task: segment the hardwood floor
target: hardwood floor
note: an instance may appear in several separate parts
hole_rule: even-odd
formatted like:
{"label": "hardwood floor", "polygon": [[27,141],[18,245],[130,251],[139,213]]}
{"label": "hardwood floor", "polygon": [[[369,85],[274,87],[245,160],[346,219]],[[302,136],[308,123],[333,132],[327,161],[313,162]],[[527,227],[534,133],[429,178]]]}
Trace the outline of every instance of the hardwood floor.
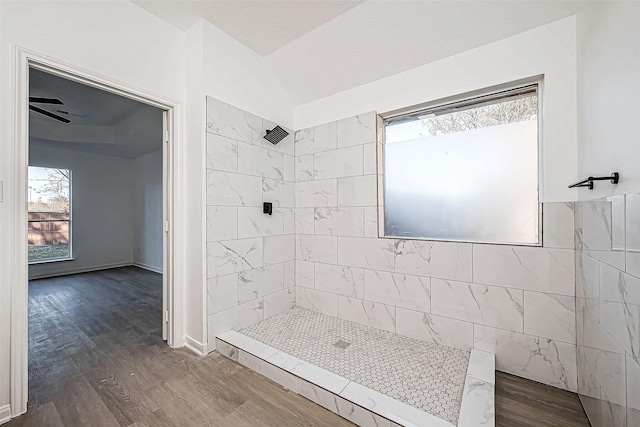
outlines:
{"label": "hardwood floor", "polygon": [[[138,268],[128,267],[92,273],[31,281],[29,291],[29,411],[4,426],[72,427],[105,426],[222,426],[226,427],[273,426],[352,426],[349,422],[257,374],[215,353],[201,358],[184,349],[172,350],[161,340],[161,276]],[[587,422],[580,423],[580,407],[576,395],[503,374],[498,374],[496,392],[497,426],[513,427],[544,426],[588,426]]]}
{"label": "hardwood floor", "polygon": [[98,272],[32,281],[29,288],[29,410],[26,414],[11,421],[5,426],[79,426],[262,426],[349,426],[353,425],[334,414],[217,354],[201,358],[184,349],[172,350],[161,340],[162,284],[160,275],[136,268],[120,268]]}
{"label": "hardwood floor", "polygon": [[549,386],[520,378],[500,372],[496,372],[496,426],[501,427],[589,427],[590,424],[576,394]]}

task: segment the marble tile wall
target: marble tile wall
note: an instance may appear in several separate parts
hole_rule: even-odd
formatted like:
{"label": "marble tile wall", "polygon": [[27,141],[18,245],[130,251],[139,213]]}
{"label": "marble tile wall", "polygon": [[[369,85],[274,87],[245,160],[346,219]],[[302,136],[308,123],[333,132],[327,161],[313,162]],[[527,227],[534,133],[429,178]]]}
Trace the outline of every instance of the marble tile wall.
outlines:
{"label": "marble tile wall", "polygon": [[[414,338],[468,350],[473,348],[496,353],[496,369],[573,391],[577,390],[575,311],[574,205],[570,203],[546,203],[543,208],[543,247],[532,247],[407,240],[379,238],[382,168],[377,165],[383,155],[376,113],[372,112],[296,132],[294,170],[295,287],[296,305]],[[611,315],[611,322],[620,320]]]}
{"label": "marble tile wall", "polygon": [[[296,242],[294,232],[294,174],[295,168],[293,132],[275,146],[263,138],[267,129],[272,129],[276,124],[215,99],[207,97],[206,184],[206,256],[208,328],[208,351],[215,350],[215,335],[231,329],[238,330],[280,313],[294,305],[294,282]],[[273,215],[267,215],[262,213],[262,202],[273,202]]]}
{"label": "marble tile wall", "polygon": [[578,392],[593,427],[630,427],[640,425],[640,244],[640,194],[635,193],[576,203],[575,215],[576,277],[576,309]]}

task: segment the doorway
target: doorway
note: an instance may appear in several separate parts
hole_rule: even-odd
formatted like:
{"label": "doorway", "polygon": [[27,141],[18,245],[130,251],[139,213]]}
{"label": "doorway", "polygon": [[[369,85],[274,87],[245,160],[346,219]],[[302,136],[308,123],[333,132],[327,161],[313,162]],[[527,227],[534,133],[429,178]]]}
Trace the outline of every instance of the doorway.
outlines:
{"label": "doorway", "polygon": [[[19,52],[20,58],[16,82],[16,131],[17,205],[22,207],[16,216],[17,266],[16,282],[12,296],[11,361],[11,399],[13,414],[25,413],[27,405],[29,369],[28,362],[28,303],[29,257],[39,251],[29,251],[29,235],[34,242],[65,250],[49,252],[66,260],[45,260],[32,270],[40,269],[39,277],[46,277],[100,270],[105,274],[109,273],[108,267],[120,267],[125,270],[115,271],[112,277],[132,272],[125,265],[136,265],[141,276],[148,278],[154,268],[161,271],[161,311],[158,315],[160,340],[174,347],[182,344],[175,342],[174,323],[173,258],[173,159],[172,150],[174,114],[175,104],[158,99],[104,78],[27,52]],[[45,218],[41,216],[34,219],[41,220],[40,230],[45,219],[54,224],[51,236],[37,236],[33,227],[29,227],[28,209],[30,196],[33,200],[35,188],[29,190],[30,140],[30,122],[35,121],[29,114],[38,114],[53,122],[66,123],[53,115],[69,120],[79,120],[78,128],[84,129],[81,121],[87,119],[89,114],[72,108],[72,103],[51,95],[30,93],[29,80],[36,72],[65,80],[70,83],[84,85],[89,90],[98,90],[156,110],[160,115],[158,134],[159,150],[155,160],[146,159],[160,164],[160,215],[156,217],[155,228],[160,229],[160,236],[153,241],[136,245],[132,243],[131,262],[123,261],[101,264],[91,263],[80,265],[74,270],[73,261],[79,253],[74,242],[82,230],[77,225],[78,217],[74,216],[74,176],[72,168],[56,165],[59,172],[70,172],[68,206],[61,208],[63,215]],[[72,127],[49,130],[42,128],[34,131],[48,136],[59,145],[55,147],[58,151],[81,146],[81,141],[62,141]],[[133,262],[133,254],[160,259],[160,269],[143,261]],[[108,129],[98,128],[96,132],[85,133],[83,144],[99,144],[99,141],[88,141],[90,135],[109,134]],[[121,150],[120,157],[127,156],[123,147],[118,148],[115,142],[108,144],[103,142],[102,149]],[[89,153],[85,145],[78,151],[89,156],[111,155],[115,153]],[[50,268],[53,272],[43,273],[47,268],[44,261],[52,261],[50,265],[67,266]],[[100,245],[102,239],[94,239],[93,244]],[[38,104],[43,99],[32,99],[28,102],[29,98],[50,98]],[[99,227],[97,219],[93,228]],[[125,274],[130,281],[132,274]],[[44,154],[41,158],[52,157]],[[51,165],[40,164],[43,168]],[[152,157],[154,153],[145,153]],[[68,217],[63,214],[68,210]]]}

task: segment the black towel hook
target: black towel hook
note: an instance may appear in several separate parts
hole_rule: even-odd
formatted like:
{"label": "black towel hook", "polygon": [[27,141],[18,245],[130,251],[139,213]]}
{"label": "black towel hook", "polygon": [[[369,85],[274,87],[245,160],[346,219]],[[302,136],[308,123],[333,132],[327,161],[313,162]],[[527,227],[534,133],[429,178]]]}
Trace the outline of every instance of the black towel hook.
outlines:
{"label": "black towel hook", "polygon": [[594,186],[594,181],[609,180],[611,184],[618,184],[619,180],[619,172],[613,172],[611,176],[597,177],[589,177],[583,180],[577,182],[568,186],[568,188],[581,187],[588,187],[589,190],[593,190]]}

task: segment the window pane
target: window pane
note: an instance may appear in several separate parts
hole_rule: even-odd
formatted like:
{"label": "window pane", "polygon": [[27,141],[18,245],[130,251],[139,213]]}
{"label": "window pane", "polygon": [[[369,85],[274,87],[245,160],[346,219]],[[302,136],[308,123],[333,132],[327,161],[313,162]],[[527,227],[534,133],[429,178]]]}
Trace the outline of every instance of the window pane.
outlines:
{"label": "window pane", "polygon": [[28,256],[29,262],[34,262],[70,258],[70,171],[65,169],[29,167],[28,193]]}
{"label": "window pane", "polygon": [[538,244],[538,175],[537,100],[535,94],[524,97],[449,113],[426,114],[404,122],[392,122],[386,125],[385,166],[385,235],[394,237],[481,242],[528,244]]}

